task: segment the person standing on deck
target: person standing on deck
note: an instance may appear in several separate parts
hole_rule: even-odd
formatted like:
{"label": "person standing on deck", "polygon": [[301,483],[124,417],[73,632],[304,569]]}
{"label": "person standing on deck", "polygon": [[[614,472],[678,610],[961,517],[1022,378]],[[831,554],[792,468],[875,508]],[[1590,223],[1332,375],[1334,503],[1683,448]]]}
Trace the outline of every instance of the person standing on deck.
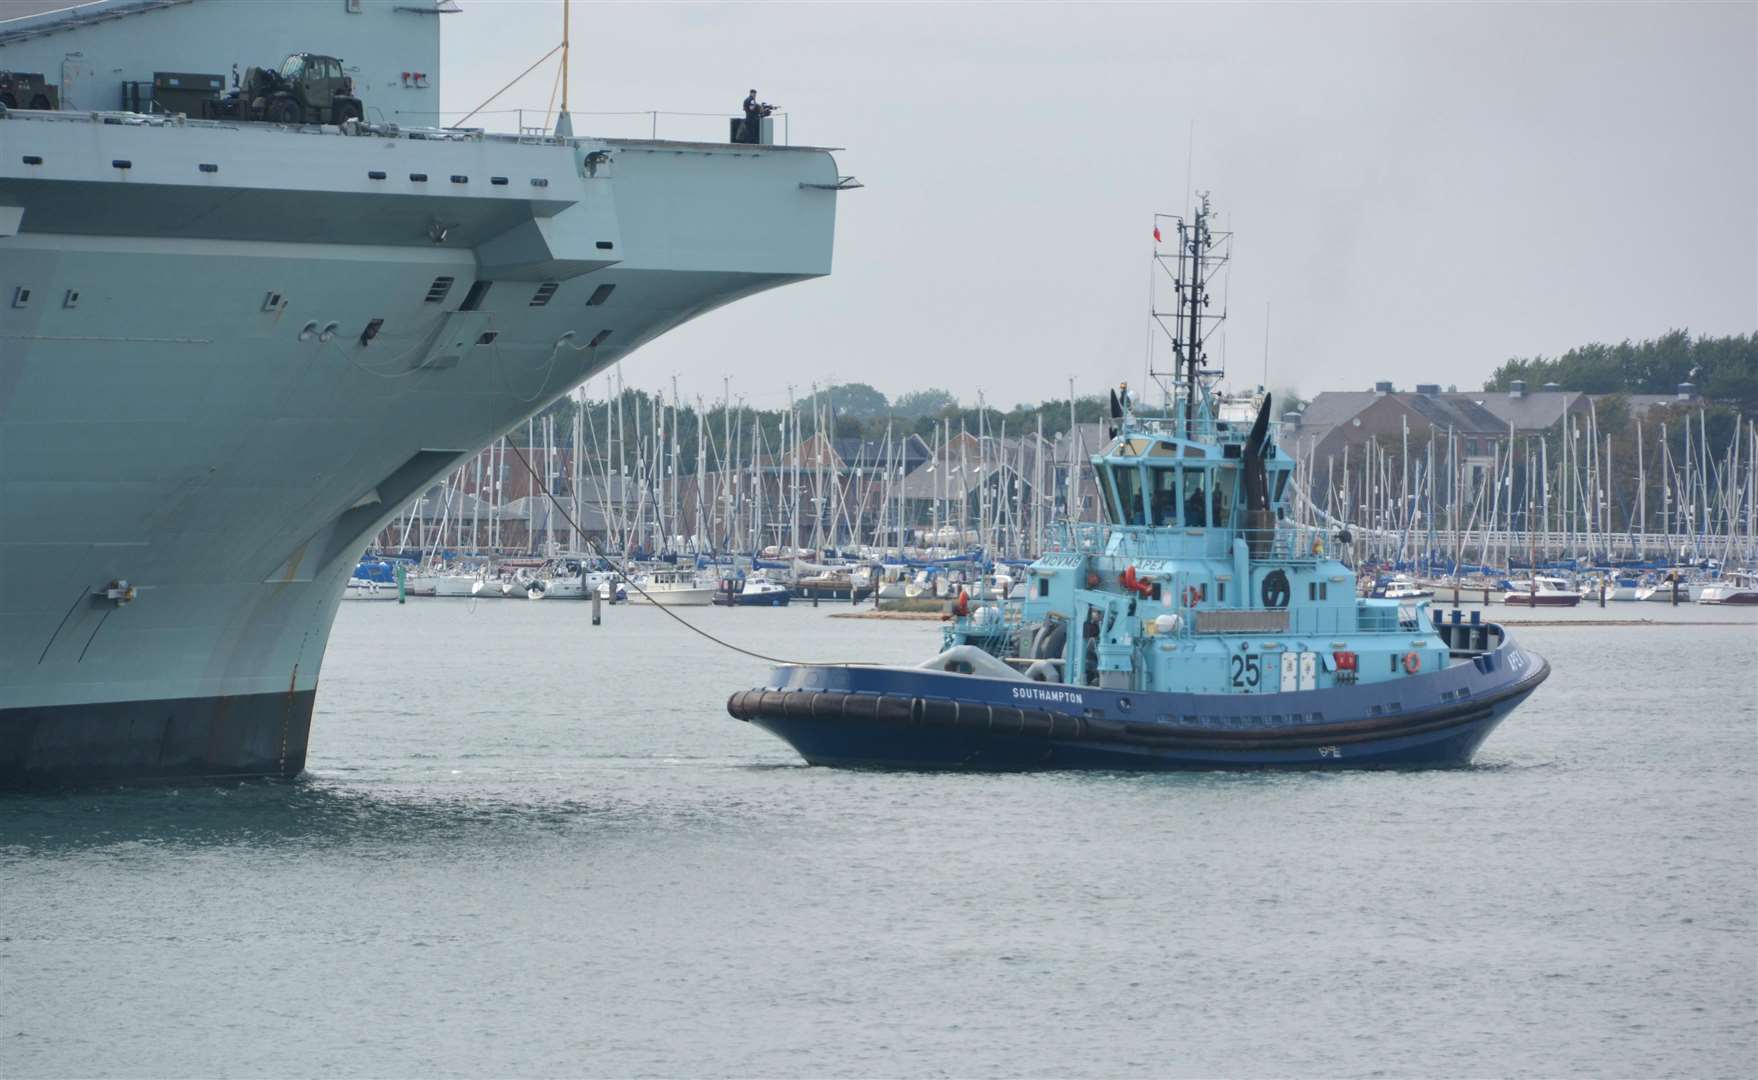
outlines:
{"label": "person standing on deck", "polygon": [[739,142],[754,144],[759,141],[759,132],[762,109],[757,96],[757,91],[752,87],[742,105],[744,121]]}

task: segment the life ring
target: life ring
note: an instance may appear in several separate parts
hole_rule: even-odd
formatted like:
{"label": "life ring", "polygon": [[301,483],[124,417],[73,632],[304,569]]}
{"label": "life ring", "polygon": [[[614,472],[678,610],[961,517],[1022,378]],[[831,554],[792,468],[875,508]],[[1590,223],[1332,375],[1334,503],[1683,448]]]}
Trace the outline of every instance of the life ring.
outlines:
{"label": "life ring", "polygon": [[1414,651],[1406,653],[1403,658],[1403,666],[1406,673],[1414,674],[1420,670],[1422,665],[1420,654]]}
{"label": "life ring", "polygon": [[1203,592],[1194,586],[1186,587],[1183,594],[1184,606],[1189,607],[1194,607],[1203,597]]}

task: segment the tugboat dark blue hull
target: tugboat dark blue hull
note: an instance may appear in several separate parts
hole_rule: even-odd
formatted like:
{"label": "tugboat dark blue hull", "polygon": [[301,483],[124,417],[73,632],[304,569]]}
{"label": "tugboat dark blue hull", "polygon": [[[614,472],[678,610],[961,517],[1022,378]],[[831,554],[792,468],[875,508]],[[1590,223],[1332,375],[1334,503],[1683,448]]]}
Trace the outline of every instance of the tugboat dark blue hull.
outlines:
{"label": "tugboat dark blue hull", "polygon": [[1544,659],[1509,645],[1436,673],[1369,685],[1302,692],[1241,695],[1140,693],[972,676],[921,669],[830,667],[778,667],[769,686],[733,695],[728,711],[784,739],[813,765],[912,770],[1022,771],[1026,770],[1417,769],[1465,767],[1488,736],[1550,673]]}

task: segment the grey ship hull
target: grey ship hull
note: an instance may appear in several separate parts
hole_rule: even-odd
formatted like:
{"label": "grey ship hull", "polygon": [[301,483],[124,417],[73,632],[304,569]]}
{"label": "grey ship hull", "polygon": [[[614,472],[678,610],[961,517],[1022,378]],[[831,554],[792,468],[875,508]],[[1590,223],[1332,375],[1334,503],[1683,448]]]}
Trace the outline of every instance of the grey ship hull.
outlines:
{"label": "grey ship hull", "polygon": [[0,714],[0,789],[149,783],[199,779],[295,777],[304,767],[315,697],[314,689],[282,693],[95,703],[9,710]]}
{"label": "grey ship hull", "polygon": [[[198,124],[109,124],[15,113],[0,122],[0,787],[298,774],[304,766],[323,652],[346,578],[364,544],[411,498],[510,426],[663,331],[739,297],[830,271],[836,165],[825,151],[684,144],[357,136]],[[120,580],[136,590],[125,605],[105,595]],[[383,319],[376,338],[360,341],[372,319]],[[494,282],[471,302],[473,283]]]}

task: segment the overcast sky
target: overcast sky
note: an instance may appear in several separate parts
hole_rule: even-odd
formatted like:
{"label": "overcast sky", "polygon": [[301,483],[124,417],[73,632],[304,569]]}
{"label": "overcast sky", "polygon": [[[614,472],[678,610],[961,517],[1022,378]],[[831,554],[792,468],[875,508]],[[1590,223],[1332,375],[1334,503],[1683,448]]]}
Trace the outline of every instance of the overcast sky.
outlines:
{"label": "overcast sky", "polygon": [[[749,86],[788,109],[792,142],[842,147],[839,166],[868,187],[840,196],[834,273],[713,312],[643,348],[624,365],[630,382],[656,388],[677,373],[685,393],[719,397],[722,374],[755,406],[784,402],[787,382],[867,381],[891,395],[931,385],[1003,405],[1065,395],[1070,376],[1084,394],[1143,372],[1153,212],[1179,210],[1189,174],[1236,232],[1226,351],[1231,384],[1262,381],[1266,304],[1270,311],[1268,382],[1306,391],[1365,387],[1378,377],[1476,387],[1505,358],[1685,329],[1714,335],[1758,330],[1758,4],[1603,5],[593,4],[575,2],[572,93],[575,112],[655,109],[733,114]],[[560,0],[466,0],[445,22],[444,108],[468,110],[547,49],[559,34]],[[660,136],[724,137],[724,120],[662,119]],[[549,68],[497,102],[543,108],[553,83]],[[577,133],[644,133],[647,120],[576,116]]]}

